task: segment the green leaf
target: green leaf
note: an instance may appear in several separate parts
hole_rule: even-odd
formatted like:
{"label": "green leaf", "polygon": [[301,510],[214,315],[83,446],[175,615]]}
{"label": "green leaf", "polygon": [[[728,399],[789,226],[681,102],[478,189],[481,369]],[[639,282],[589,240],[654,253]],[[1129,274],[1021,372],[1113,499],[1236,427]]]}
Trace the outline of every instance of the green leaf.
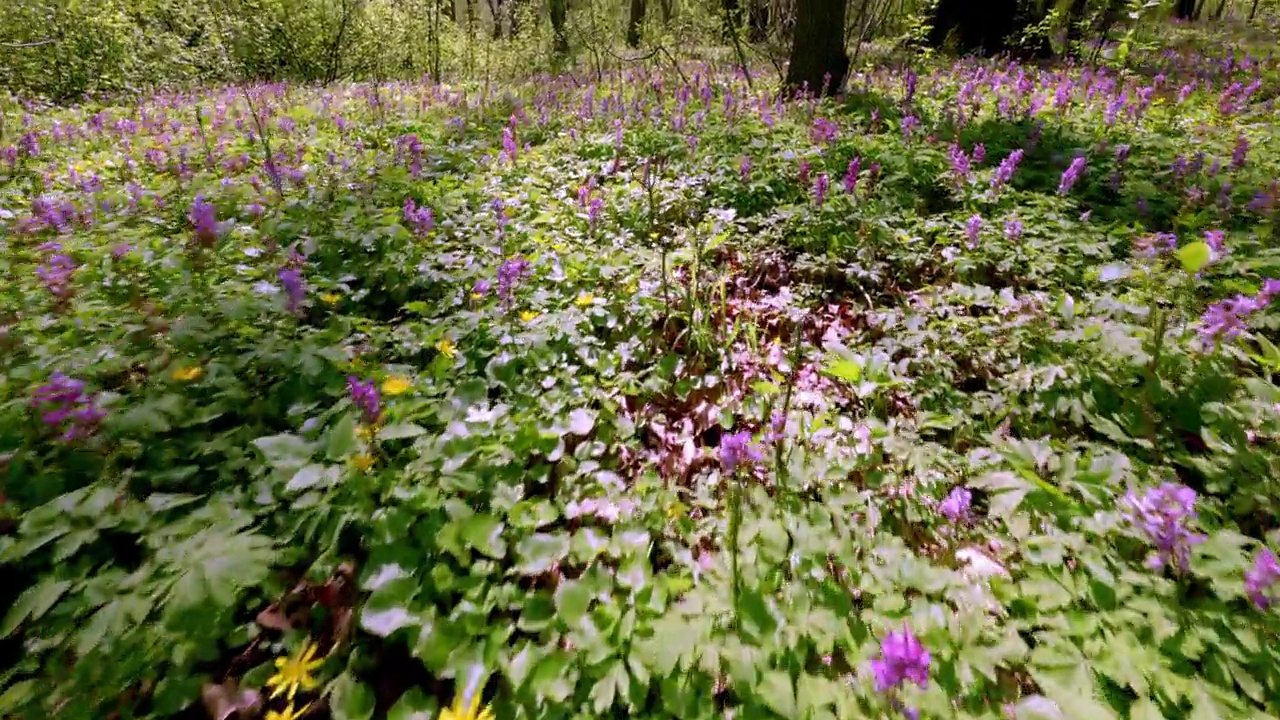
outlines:
{"label": "green leaf", "polygon": [[1176,256],[1186,271],[1190,273],[1198,272],[1211,261],[1212,253],[1210,246],[1202,241],[1194,241],[1181,248],[1176,252]]}
{"label": "green leaf", "polygon": [[419,687],[410,687],[388,711],[387,720],[433,720],[437,708],[435,700],[426,696]]}
{"label": "green leaf", "polygon": [[846,358],[829,360],[824,369],[830,375],[834,377],[850,383],[856,383],[861,379],[862,373],[862,366],[854,360]]}
{"label": "green leaf", "polygon": [[336,461],[342,460],[355,452],[358,446],[354,413],[345,413],[330,430],[327,440],[326,455],[329,460]]}
{"label": "green leaf", "polygon": [[12,605],[0,625],[0,637],[10,636],[24,621],[40,619],[54,605],[71,586],[71,581],[55,581],[51,578],[47,578],[23,592]]}
{"label": "green leaf", "polygon": [[515,570],[523,575],[539,575],[549,571],[557,563],[563,560],[569,551],[570,542],[568,536],[560,533],[555,534],[537,533],[520,540],[515,550],[520,561]]}
{"label": "green leaf", "polygon": [[1130,720],[1165,720],[1157,705],[1149,698],[1144,697],[1137,700],[1131,707],[1129,716]]}
{"label": "green leaf", "polygon": [[621,696],[625,699],[629,692],[629,680],[627,672],[622,662],[616,658],[609,661],[608,668],[603,676],[595,683],[590,693],[593,711],[598,715],[604,715],[615,703],[616,698]]}
{"label": "green leaf", "polygon": [[472,548],[493,559],[500,559],[505,557],[507,548],[502,538],[502,533],[505,526],[499,520],[488,514],[475,514],[462,521],[461,532],[462,537]]}
{"label": "green leaf", "polygon": [[7,716],[16,712],[35,698],[38,692],[42,692],[36,680],[24,680],[15,683],[7,688],[0,696],[0,715]]}
{"label": "green leaf", "polygon": [[321,484],[324,479],[325,466],[313,463],[304,466],[297,471],[286,484],[285,491],[294,492],[312,488]]}
{"label": "green leaf", "polygon": [[577,580],[565,580],[556,589],[554,598],[556,607],[561,620],[570,627],[574,627],[587,612],[590,606],[592,598],[592,593],[585,583]]}
{"label": "green leaf", "polygon": [[763,675],[756,691],[763,703],[773,711],[784,718],[793,718],[798,716],[795,696],[790,677],[786,673],[778,671],[766,671]]}
{"label": "green leaf", "polygon": [[590,433],[595,423],[595,415],[591,411],[584,408],[574,409],[570,414],[569,423],[569,433],[584,436]]}
{"label": "green leaf", "polygon": [[422,427],[412,423],[402,423],[384,427],[378,433],[377,437],[381,440],[392,440],[416,437],[424,434],[428,431]]}
{"label": "green leaf", "polygon": [[312,455],[312,447],[307,441],[296,435],[286,433],[259,438],[252,442],[263,454],[268,463],[274,467],[281,468],[293,468],[300,467]]}
{"label": "green leaf", "polygon": [[329,700],[329,709],[333,720],[369,720],[373,715],[375,707],[375,696],[368,686],[355,680],[350,674],[345,673],[333,683]]}

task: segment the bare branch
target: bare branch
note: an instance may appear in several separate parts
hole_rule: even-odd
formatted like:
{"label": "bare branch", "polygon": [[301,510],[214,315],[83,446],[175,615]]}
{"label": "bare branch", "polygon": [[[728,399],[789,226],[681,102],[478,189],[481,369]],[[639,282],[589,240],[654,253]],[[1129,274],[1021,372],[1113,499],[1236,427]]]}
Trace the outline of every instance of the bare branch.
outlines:
{"label": "bare branch", "polygon": [[0,42],[0,47],[15,48],[24,48],[40,46],[54,43],[57,39],[51,38],[41,40],[21,43],[16,43]]}

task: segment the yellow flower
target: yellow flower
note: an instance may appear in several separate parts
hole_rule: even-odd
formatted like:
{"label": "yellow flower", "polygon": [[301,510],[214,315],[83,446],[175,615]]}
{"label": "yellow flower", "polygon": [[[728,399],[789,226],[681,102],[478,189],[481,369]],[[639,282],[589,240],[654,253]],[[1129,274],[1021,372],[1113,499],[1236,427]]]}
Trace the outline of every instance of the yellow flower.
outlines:
{"label": "yellow flower", "polygon": [[479,301],[483,299],[484,295],[478,292],[472,292],[470,296],[473,301]]}
{"label": "yellow flower", "polygon": [[322,293],[318,296],[325,304],[330,305],[337,304],[341,299],[341,295],[336,293]]}
{"label": "yellow flower", "polygon": [[381,385],[381,389],[384,394],[391,396],[401,395],[408,391],[412,386],[412,381],[408,378],[401,376],[393,376],[386,379]]}
{"label": "yellow flower", "polygon": [[[298,690],[308,691],[317,687],[317,681],[311,674],[323,664],[324,659],[313,659],[318,647],[308,640],[294,657],[282,657],[275,660],[277,673],[267,680],[266,686],[274,689],[271,699],[284,695],[291,704]],[[298,715],[285,715],[286,720]]]}
{"label": "yellow flower", "polygon": [[375,464],[375,457],[369,453],[360,453],[353,456],[350,461],[352,465],[362,472],[367,471]]}
{"label": "yellow flower", "polygon": [[171,376],[174,380],[182,382],[190,382],[198,379],[203,375],[203,370],[198,366],[191,366],[193,367],[179,368],[172,371]]}
{"label": "yellow flower", "polygon": [[297,710],[290,704],[282,711],[269,710],[265,716],[265,720],[296,720],[306,713],[311,708],[311,703]]}
{"label": "yellow flower", "polygon": [[520,317],[522,321],[526,322],[530,322],[539,316],[539,312],[531,310],[525,310],[520,313]]}
{"label": "yellow flower", "polygon": [[634,294],[638,289],[638,284],[633,281],[626,286],[626,292],[630,294]]}
{"label": "yellow flower", "polygon": [[377,429],[377,426],[367,425],[358,425],[356,431],[357,437],[364,440],[368,440],[373,437]]}
{"label": "yellow flower", "polygon": [[435,348],[443,355],[448,358],[452,358],[456,356],[457,352],[456,346],[447,336],[436,343]]}
{"label": "yellow flower", "polygon": [[438,720],[494,720],[494,715],[488,706],[481,708],[478,691],[471,699],[469,705],[464,706],[464,698],[460,695],[455,698],[453,706],[442,710]]}
{"label": "yellow flower", "polygon": [[595,298],[593,294],[588,292],[584,292],[577,297],[575,304],[581,307],[585,307],[590,305],[594,302]]}

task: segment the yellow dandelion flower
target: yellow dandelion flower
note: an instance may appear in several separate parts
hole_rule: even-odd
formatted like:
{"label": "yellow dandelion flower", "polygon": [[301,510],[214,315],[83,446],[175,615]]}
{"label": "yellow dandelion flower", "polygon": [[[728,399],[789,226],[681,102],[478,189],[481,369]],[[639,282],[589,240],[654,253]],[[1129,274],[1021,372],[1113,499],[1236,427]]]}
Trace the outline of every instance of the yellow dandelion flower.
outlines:
{"label": "yellow dandelion flower", "polygon": [[457,351],[456,345],[447,337],[436,343],[435,348],[443,355],[448,358],[456,357]]}
{"label": "yellow dandelion flower", "polygon": [[336,293],[321,293],[319,297],[321,301],[328,305],[336,305],[341,299],[341,295]]}
{"label": "yellow dandelion flower", "polygon": [[552,243],[552,249],[558,252],[565,252],[566,246],[562,243],[557,243]]}
{"label": "yellow dandelion flower", "polygon": [[305,714],[310,708],[311,704],[305,705],[300,709],[295,709],[291,703],[282,711],[269,710],[265,716],[265,720],[297,720]]}
{"label": "yellow dandelion flower", "polygon": [[530,322],[538,317],[540,314],[539,312],[531,310],[525,310],[520,313],[520,317],[522,321],[526,322]]}
{"label": "yellow dandelion flower", "polygon": [[483,299],[484,295],[478,292],[472,292],[470,296],[472,300],[477,302]]}
{"label": "yellow dandelion flower", "polygon": [[298,690],[308,691],[317,687],[317,682],[312,673],[323,664],[324,659],[314,659],[318,647],[308,640],[295,656],[278,658],[274,661],[278,672],[267,680],[266,687],[274,689],[271,695],[272,700],[283,694],[291,704]]}
{"label": "yellow dandelion flower", "polygon": [[368,425],[358,425],[356,431],[357,437],[364,440],[368,440],[372,438],[377,429],[376,426]]}
{"label": "yellow dandelion flower", "polygon": [[592,293],[584,292],[577,297],[574,303],[580,307],[585,307],[590,305],[595,301],[595,297]]}
{"label": "yellow dandelion flower", "polygon": [[388,378],[382,383],[381,388],[382,392],[387,395],[392,396],[400,395],[405,393],[411,389],[413,383],[409,378],[402,376],[393,376]]}
{"label": "yellow dandelion flower", "polygon": [[633,294],[638,291],[638,284],[633,281],[626,286],[626,293]]}
{"label": "yellow dandelion flower", "polygon": [[494,716],[488,705],[481,709],[479,693],[477,691],[471,699],[468,705],[464,705],[464,698],[460,695],[455,698],[452,708],[443,708],[438,720],[494,720]]}
{"label": "yellow dandelion flower", "polygon": [[202,376],[203,372],[202,368],[198,366],[190,366],[192,367],[179,368],[172,371],[171,376],[174,380],[181,382],[190,382],[198,379]]}
{"label": "yellow dandelion flower", "polygon": [[353,456],[350,461],[352,465],[362,472],[366,472],[375,464],[376,458],[370,453],[360,453]]}

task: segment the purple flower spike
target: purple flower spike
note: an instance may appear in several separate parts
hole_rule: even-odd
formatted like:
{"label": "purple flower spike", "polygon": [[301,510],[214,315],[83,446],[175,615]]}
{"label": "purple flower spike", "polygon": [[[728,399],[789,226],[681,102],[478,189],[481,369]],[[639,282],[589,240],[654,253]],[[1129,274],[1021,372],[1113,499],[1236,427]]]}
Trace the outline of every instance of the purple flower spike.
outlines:
{"label": "purple flower spike", "polygon": [[892,631],[881,640],[880,656],[871,661],[871,668],[874,676],[876,692],[884,693],[896,689],[909,680],[921,688],[926,688],[928,683],[928,670],[930,663],[930,653],[911,632],[909,628],[904,627],[900,632]]}
{"label": "purple flower spike", "polygon": [[1075,158],[1067,169],[1062,175],[1058,189],[1058,195],[1065,195],[1069,193],[1074,186],[1084,174],[1086,166],[1086,160],[1082,155]]}
{"label": "purple flower spike", "polygon": [[1171,565],[1181,572],[1188,568],[1191,547],[1203,541],[1205,537],[1190,530],[1187,526],[1196,516],[1195,508],[1196,492],[1187,486],[1167,482],[1158,487],[1149,489],[1141,497],[1131,491],[1124,497],[1128,508],[1123,516],[1156,547],[1146,564],[1153,569],[1160,569]]}
{"label": "purple flower spike", "polygon": [[823,205],[829,189],[829,178],[827,174],[821,173],[816,178],[814,184],[814,193],[813,197],[815,205],[820,209]]}
{"label": "purple flower spike", "polygon": [[498,286],[497,293],[503,305],[509,309],[514,300],[514,293],[517,283],[528,271],[530,267],[530,262],[520,257],[515,257],[504,262],[499,268],[497,274]]}
{"label": "purple flower spike", "polygon": [[406,199],[403,208],[403,216],[405,221],[419,237],[426,236],[434,227],[434,218],[432,209],[428,207],[418,207],[413,199]]}
{"label": "purple flower spike", "polygon": [[751,443],[751,433],[745,430],[735,433],[722,435],[719,449],[722,468],[727,473],[732,473],[740,465],[744,463],[752,464],[762,461],[762,454],[759,448]]}
{"label": "purple flower spike", "polygon": [[199,244],[204,247],[209,248],[213,247],[223,229],[217,219],[216,208],[201,195],[197,195],[189,211],[187,216],[193,230],[193,234]]}
{"label": "purple flower spike", "polygon": [[1280,582],[1280,563],[1270,548],[1262,548],[1255,557],[1253,567],[1244,573],[1244,584],[1246,592],[1257,608],[1265,610],[1270,607],[1274,600],[1272,593],[1277,582]]}
{"label": "purple flower spike", "polygon": [[380,415],[380,399],[378,390],[374,381],[362,381],[355,376],[348,376],[347,381],[347,389],[353,403],[357,408],[361,410],[364,422],[369,425],[375,424],[378,420]]}
{"label": "purple flower spike", "polygon": [[70,378],[61,372],[55,372],[47,383],[36,388],[29,405],[41,411],[41,422],[51,429],[60,431],[59,437],[64,441],[69,442],[87,437],[93,434],[107,413],[96,405],[98,401],[96,394],[86,392],[86,384],[82,381]]}
{"label": "purple flower spike", "polygon": [[300,268],[292,266],[287,266],[280,269],[278,273],[278,278],[285,293],[286,307],[290,313],[297,315],[302,314],[302,307],[307,291],[307,284]]}
{"label": "purple flower spike", "polygon": [[938,507],[939,513],[953,522],[957,522],[966,519],[969,513],[972,497],[971,491],[963,487],[955,487]]}
{"label": "purple flower spike", "polygon": [[983,223],[982,217],[978,214],[973,214],[966,222],[966,232],[968,239],[969,247],[974,248],[978,246],[979,236]]}
{"label": "purple flower spike", "polygon": [[998,188],[1009,183],[1014,175],[1024,155],[1024,151],[1021,148],[1010,153],[999,165],[991,181],[991,188]]}

